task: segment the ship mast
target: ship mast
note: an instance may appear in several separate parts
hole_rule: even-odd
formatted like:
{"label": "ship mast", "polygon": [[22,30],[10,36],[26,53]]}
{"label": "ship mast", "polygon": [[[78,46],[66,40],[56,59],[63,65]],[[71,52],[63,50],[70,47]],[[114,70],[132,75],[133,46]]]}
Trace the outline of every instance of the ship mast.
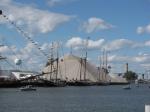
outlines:
{"label": "ship mast", "polygon": [[81,80],[82,76],[81,78],[82,74],[82,68],[83,60],[84,59],[80,58],[80,65],[81,63],[80,70],[80,82]]}
{"label": "ship mast", "polygon": [[106,59],[105,62],[106,60],[105,72],[105,80],[107,80],[107,71],[108,73],[107,67],[108,69],[107,65],[108,61],[107,63],[108,60],[107,59],[108,55],[107,57],[107,51],[105,51],[106,56],[105,54],[106,57],[104,58]]}
{"label": "ship mast", "polygon": [[53,48],[54,50],[53,46],[54,46],[52,41],[51,50],[50,63],[50,68],[51,66],[50,71],[50,81],[52,79],[53,67],[53,60],[54,62],[53,55]]}
{"label": "ship mast", "polygon": [[86,75],[87,63],[87,49],[88,45],[89,37],[86,39],[85,48],[85,59],[84,60],[85,66],[84,70],[85,68],[84,73],[84,80],[86,80]]}
{"label": "ship mast", "polygon": [[99,60],[99,64],[100,64],[98,68],[98,74],[99,72],[98,76],[99,75],[98,79],[100,82],[101,78],[101,72],[102,68],[101,64],[102,60],[101,59],[102,57],[100,55]]}
{"label": "ship mast", "polygon": [[56,48],[57,52],[57,56],[56,61],[57,65],[56,63],[56,82],[58,77],[58,72],[59,60],[59,52],[58,51],[59,43],[57,42]]}

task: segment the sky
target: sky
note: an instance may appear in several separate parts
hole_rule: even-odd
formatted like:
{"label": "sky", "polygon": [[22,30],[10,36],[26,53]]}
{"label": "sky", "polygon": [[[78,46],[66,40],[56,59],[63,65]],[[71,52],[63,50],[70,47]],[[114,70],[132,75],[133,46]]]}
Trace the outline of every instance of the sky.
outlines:
{"label": "sky", "polygon": [[[7,57],[11,65],[15,65],[15,59],[22,59],[22,65],[31,70],[42,70],[45,65],[47,60],[47,56],[50,56],[51,50],[52,42],[54,42],[54,48],[59,50],[59,55],[62,56],[65,54],[69,54],[72,48],[73,55],[85,57],[85,49],[87,46],[88,56],[88,61],[89,61],[97,66],[99,65],[99,58],[102,54],[104,48],[108,55],[108,63],[111,67],[111,72],[125,72],[125,63],[129,63],[129,69],[138,73],[143,73],[150,69],[150,12],[149,14],[150,6],[150,0],[1,0],[0,8],[10,21],[14,22],[16,26],[26,33],[31,39],[28,39],[17,29],[8,21],[2,16],[0,16],[0,41],[3,46],[0,47],[0,51],[1,55]],[[47,55],[45,57],[42,52],[43,52]],[[40,47],[41,51],[38,50]],[[34,45],[36,42],[36,46]],[[34,43],[33,45],[32,40]]]}

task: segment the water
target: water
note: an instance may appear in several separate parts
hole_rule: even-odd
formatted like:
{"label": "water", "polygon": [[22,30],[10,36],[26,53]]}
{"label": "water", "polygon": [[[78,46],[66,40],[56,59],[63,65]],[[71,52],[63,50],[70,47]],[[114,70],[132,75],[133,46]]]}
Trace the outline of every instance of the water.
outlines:
{"label": "water", "polygon": [[142,87],[137,88],[133,85],[131,90],[124,90],[123,91],[122,86],[109,86],[101,87],[103,86],[87,87],[75,87],[53,88],[37,88],[37,91],[22,92],[17,89],[18,88],[8,89],[0,89],[0,112],[144,112],[145,103],[146,104],[150,104],[150,90],[147,85],[142,85]]}

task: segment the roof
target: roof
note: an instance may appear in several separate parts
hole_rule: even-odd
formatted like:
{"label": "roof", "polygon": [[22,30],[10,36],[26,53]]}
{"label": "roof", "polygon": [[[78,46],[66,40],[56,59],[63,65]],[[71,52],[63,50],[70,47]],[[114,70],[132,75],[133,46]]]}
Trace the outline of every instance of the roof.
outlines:
{"label": "roof", "polygon": [[17,80],[18,78],[18,80],[26,78],[37,75],[37,74],[30,72],[25,72],[19,71],[21,72],[12,72],[12,76],[13,74]]}

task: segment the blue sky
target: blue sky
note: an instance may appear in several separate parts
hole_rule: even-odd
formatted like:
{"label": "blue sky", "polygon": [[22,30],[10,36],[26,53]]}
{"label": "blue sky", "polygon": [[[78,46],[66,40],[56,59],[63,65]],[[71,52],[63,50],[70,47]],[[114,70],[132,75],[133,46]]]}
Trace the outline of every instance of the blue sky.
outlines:
{"label": "blue sky", "polygon": [[[45,52],[49,53],[50,46],[52,41],[58,41],[62,43],[65,54],[67,54],[70,52],[70,48],[72,45],[74,54],[79,56],[85,53],[81,50],[85,45],[86,37],[90,37],[88,45],[88,56],[89,60],[96,64],[98,61],[97,57],[101,54],[101,49],[106,49],[109,53],[108,59],[109,63],[112,67],[112,72],[124,72],[124,64],[128,61],[130,70],[139,72],[143,72],[150,68],[150,27],[150,16],[149,12],[150,8],[150,0],[38,0],[2,0],[0,6],[4,13],[6,15],[13,21],[33,38]],[[0,24],[0,32],[1,42],[8,45],[0,48],[1,54],[9,57],[10,61],[15,60],[16,56],[8,55],[10,51],[8,50],[8,46],[16,53],[17,57],[22,59],[27,66],[32,65],[40,65],[37,67],[32,69],[42,68],[46,61],[46,57],[41,61],[42,54],[23,37],[20,33],[1,17]]]}

